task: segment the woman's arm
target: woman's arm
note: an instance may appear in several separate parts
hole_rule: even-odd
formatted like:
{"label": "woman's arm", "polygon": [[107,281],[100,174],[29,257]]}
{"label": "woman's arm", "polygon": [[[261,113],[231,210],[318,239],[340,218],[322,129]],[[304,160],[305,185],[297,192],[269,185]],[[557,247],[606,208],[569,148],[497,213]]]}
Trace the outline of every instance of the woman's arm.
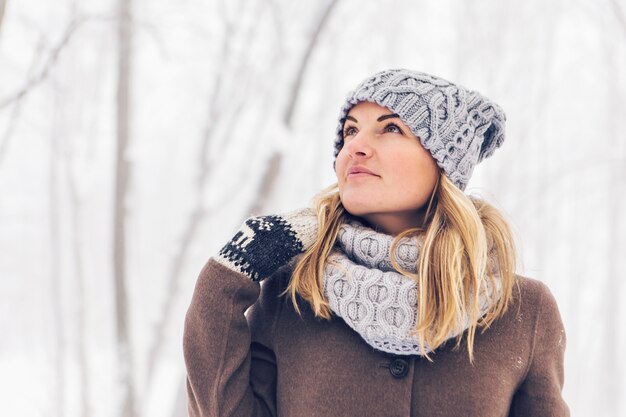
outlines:
{"label": "woman's arm", "polygon": [[210,258],[202,270],[196,284],[191,304],[186,315],[183,347],[187,370],[188,408],[191,417],[255,417],[275,415],[276,361],[272,350],[274,314],[269,310],[277,305],[275,297],[269,297],[268,304],[261,300],[257,309],[252,309],[250,326],[244,314],[258,299],[261,291],[259,282],[273,275],[297,255],[308,249],[316,240],[318,226],[316,213],[308,207],[282,214],[248,218],[229,242],[222,248],[217,256]]}
{"label": "woman's arm", "polygon": [[[275,416],[275,393],[276,377],[275,358],[270,346],[251,342],[251,332],[244,313],[259,298],[260,285],[247,277],[228,268],[211,257],[200,273],[185,321],[183,344],[187,375],[188,409],[190,417],[223,417],[227,416],[248,417]],[[267,330],[271,331],[272,323],[267,323]],[[266,340],[270,340],[272,335],[266,334]]]}
{"label": "woman's arm", "polygon": [[541,293],[539,297],[538,308],[534,330],[532,351],[526,377],[516,392],[511,405],[510,417],[523,417],[527,416],[540,417],[566,417],[570,415],[569,409],[562,396],[562,391],[564,380],[564,355],[566,344],[566,337],[564,328],[555,298],[545,284],[540,283]]}

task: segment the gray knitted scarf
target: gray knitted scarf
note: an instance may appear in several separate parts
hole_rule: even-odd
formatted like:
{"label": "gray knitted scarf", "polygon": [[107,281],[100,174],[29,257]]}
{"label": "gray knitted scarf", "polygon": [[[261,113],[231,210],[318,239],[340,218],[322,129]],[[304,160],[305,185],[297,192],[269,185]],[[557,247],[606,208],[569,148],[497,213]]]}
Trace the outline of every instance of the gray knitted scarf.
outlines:
{"label": "gray knitted scarf", "polygon": [[[340,317],[370,345],[379,350],[394,354],[411,355],[423,355],[433,350],[427,346],[422,346],[416,336],[408,334],[416,325],[418,289],[414,280],[396,271],[390,261],[390,249],[394,237],[374,230],[352,217],[340,227],[335,247],[329,256],[324,272],[324,292],[334,314]],[[397,246],[395,258],[400,266],[412,273],[416,273],[419,253],[423,243],[423,236],[414,237],[403,237]],[[489,287],[486,295],[480,299],[481,315],[487,312],[499,295],[500,287],[498,285],[496,298],[492,297],[493,291]],[[466,320],[463,330],[448,336],[453,338],[469,327],[469,320]]]}

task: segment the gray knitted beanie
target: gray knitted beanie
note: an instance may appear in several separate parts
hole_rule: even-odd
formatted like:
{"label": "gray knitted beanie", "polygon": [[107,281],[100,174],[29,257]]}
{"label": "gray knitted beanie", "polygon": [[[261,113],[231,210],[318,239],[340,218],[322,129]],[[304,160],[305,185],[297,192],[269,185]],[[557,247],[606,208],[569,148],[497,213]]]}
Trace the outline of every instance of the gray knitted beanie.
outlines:
{"label": "gray knitted beanie", "polygon": [[336,158],[343,145],[343,126],[349,110],[357,103],[363,101],[373,102],[398,114],[400,118],[420,140],[425,149],[429,151],[450,180],[460,189],[464,190],[477,163],[490,156],[504,142],[506,116],[500,106],[479,93],[435,76],[420,72],[403,69],[391,69],[378,72],[361,82],[347,97],[341,111],[336,133],[333,167],[336,171]]}

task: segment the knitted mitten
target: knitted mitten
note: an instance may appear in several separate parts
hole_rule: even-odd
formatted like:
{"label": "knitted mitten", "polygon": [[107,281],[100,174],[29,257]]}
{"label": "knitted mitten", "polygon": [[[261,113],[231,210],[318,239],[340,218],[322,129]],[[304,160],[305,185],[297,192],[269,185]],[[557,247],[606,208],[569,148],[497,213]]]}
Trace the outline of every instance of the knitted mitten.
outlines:
{"label": "knitted mitten", "polygon": [[257,283],[271,275],[297,255],[304,252],[313,245],[317,237],[318,226],[316,212],[311,208],[304,208],[281,214],[248,218],[230,241],[223,247],[215,258],[220,263],[237,272],[244,274]]}

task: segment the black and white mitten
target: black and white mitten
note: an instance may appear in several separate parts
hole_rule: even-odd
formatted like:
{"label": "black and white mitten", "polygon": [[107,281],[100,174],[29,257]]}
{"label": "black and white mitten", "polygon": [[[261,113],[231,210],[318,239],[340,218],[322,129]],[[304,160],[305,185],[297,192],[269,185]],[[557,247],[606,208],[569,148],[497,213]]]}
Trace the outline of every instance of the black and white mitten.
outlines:
{"label": "black and white mitten", "polygon": [[313,208],[297,209],[283,214],[252,217],[248,218],[230,241],[223,247],[215,258],[220,263],[235,271],[244,274],[256,282],[263,280],[288,263],[295,256],[304,252],[313,245],[317,237],[318,227],[317,216]]}

